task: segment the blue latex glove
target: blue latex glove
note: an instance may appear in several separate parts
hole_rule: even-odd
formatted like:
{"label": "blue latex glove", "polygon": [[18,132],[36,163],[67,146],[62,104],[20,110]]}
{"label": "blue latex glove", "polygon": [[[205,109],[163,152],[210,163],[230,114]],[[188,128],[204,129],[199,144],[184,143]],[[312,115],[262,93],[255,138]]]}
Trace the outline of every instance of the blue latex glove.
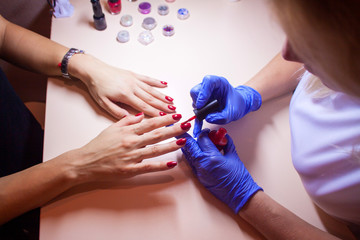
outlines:
{"label": "blue latex glove", "polygon": [[184,134],[178,137],[184,137],[188,139],[182,150],[186,158],[194,173],[202,184],[215,196],[229,206],[236,214],[257,191],[262,190],[254,181],[242,162],[239,158],[232,140],[229,135],[227,135],[228,143],[224,149],[224,155],[218,151],[216,147],[208,137],[209,129],[205,129],[200,134],[196,142],[188,133]]}
{"label": "blue latex glove", "polygon": [[[190,93],[193,101],[193,107],[199,109],[205,106],[209,102],[215,99],[219,101],[222,110],[219,112],[209,114],[205,120],[210,123],[217,124],[225,124],[239,119],[246,115],[248,112],[255,111],[260,108],[262,101],[261,96],[257,91],[250,87],[241,85],[235,88],[224,78],[222,77],[208,75],[204,77],[202,82],[191,89]],[[202,129],[202,122],[196,119],[193,133],[196,138]]]}

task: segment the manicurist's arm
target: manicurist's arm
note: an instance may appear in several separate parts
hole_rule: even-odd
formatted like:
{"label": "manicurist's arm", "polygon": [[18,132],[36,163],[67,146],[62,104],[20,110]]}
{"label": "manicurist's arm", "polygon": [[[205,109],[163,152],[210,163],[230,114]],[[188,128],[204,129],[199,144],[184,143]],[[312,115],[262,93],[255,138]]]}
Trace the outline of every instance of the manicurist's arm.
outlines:
{"label": "manicurist's arm", "polygon": [[267,101],[283,95],[288,93],[294,90],[298,84],[299,78],[304,72],[303,64],[292,62],[285,60],[282,56],[280,52],[261,70],[252,78],[247,82],[244,85],[248,86],[255,89],[256,91],[260,93],[263,103]]}
{"label": "manicurist's arm", "polygon": [[[239,119],[251,112],[258,110],[262,105],[265,102],[293,91],[298,83],[298,78],[304,71],[301,64],[284,60],[281,54],[277,54],[263,69],[247,82],[243,85],[233,86],[223,77],[211,75],[205,76],[202,82],[198,84],[191,89],[190,94],[193,100],[193,105],[199,109],[203,107],[212,100],[217,99],[220,104],[220,110],[209,114],[206,118],[207,122],[215,124],[226,124]],[[193,133],[196,137],[200,132],[202,125],[202,121],[196,120]]]}
{"label": "manicurist's arm", "polygon": [[245,220],[266,237],[266,239],[280,240],[303,239],[337,239],[337,238],[307,223],[279,204],[263,192],[263,190],[254,180],[238,156],[233,142],[229,135],[227,135],[228,142],[224,149],[224,154],[221,153],[209,138],[209,129],[203,129],[196,140],[189,135],[185,134],[187,141],[182,151],[193,172],[200,182],[217,198],[230,207],[233,212]]}
{"label": "manicurist's arm", "polygon": [[[173,107],[172,98],[161,93],[154,88],[163,88],[167,86],[166,82],[157,80],[146,76],[141,75],[109,65],[86,53],[84,54],[76,54],[71,57],[68,63],[68,73],[74,78],[78,78],[88,87],[89,91],[97,103],[116,118],[120,119],[122,117],[129,114],[125,109],[119,107],[118,102],[124,103],[150,116],[159,116],[159,111],[171,113],[176,111]],[[58,65],[70,48],[61,45],[42,36],[12,23],[0,16],[0,57],[5,60],[23,68],[50,76],[62,76],[61,71]]]}
{"label": "manicurist's arm", "polygon": [[167,115],[144,120],[144,114],[137,116],[128,116],[113,124],[102,132],[98,136],[83,147],[65,153],[55,158],[22,171],[0,178],[0,225],[25,212],[42,206],[60,194],[69,189],[80,184],[99,181],[118,182],[122,179],[149,172],[168,170],[176,166],[177,162],[141,161],[145,159],[155,157],[178,149],[185,144],[185,138],[163,144],[155,144],[166,139],[185,133],[191,127],[190,123],[180,128],[180,124],[176,124],[181,118],[180,114]]}
{"label": "manicurist's arm", "polygon": [[244,206],[239,212],[238,215],[245,220],[266,237],[266,239],[282,240],[301,239],[307,240],[305,239],[314,240],[312,239],[323,240],[338,239],[338,238],[311,225],[300,218],[287,209],[282,206],[262,191],[258,191]]}

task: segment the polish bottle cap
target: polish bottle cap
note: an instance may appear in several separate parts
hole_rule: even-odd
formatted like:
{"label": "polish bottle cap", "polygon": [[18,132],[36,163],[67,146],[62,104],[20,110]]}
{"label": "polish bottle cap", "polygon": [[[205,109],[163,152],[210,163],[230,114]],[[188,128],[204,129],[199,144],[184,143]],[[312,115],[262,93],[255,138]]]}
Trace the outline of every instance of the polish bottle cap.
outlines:
{"label": "polish bottle cap", "polygon": [[211,131],[208,135],[210,139],[215,145],[218,149],[220,151],[227,145],[228,141],[226,137],[227,130],[224,128],[220,128],[220,129],[216,131],[216,130]]}
{"label": "polish bottle cap", "polygon": [[138,11],[143,14],[147,14],[151,12],[151,4],[148,2],[143,2],[141,3],[140,3],[138,7]]}
{"label": "polish bottle cap", "polygon": [[144,45],[147,45],[151,43],[152,41],[153,43],[154,38],[151,32],[147,30],[148,31],[144,31],[140,33],[138,37],[138,41]]}
{"label": "polish bottle cap", "polygon": [[215,99],[203,107],[204,108],[199,109],[195,109],[193,110],[198,120],[201,121],[204,119],[205,119],[208,114],[216,111],[219,110],[220,106],[219,101]]}
{"label": "polish bottle cap", "polygon": [[150,30],[154,29],[157,25],[156,21],[155,19],[151,17],[148,17],[144,19],[142,25],[142,27],[148,30]]}
{"label": "polish bottle cap", "polygon": [[123,31],[119,31],[117,35],[117,40],[121,43],[125,43],[129,41],[130,37],[129,32],[125,30],[121,30]]}
{"label": "polish bottle cap", "polygon": [[132,25],[133,23],[133,19],[131,15],[126,15],[122,16],[120,20],[120,24],[125,27],[128,27]]}
{"label": "polish bottle cap", "polygon": [[166,36],[170,36],[174,35],[175,31],[174,32],[174,27],[171,25],[167,25],[163,26],[163,35]]}
{"label": "polish bottle cap", "polygon": [[180,8],[178,11],[177,15],[179,19],[183,20],[188,18],[190,15],[189,11],[185,8]]}
{"label": "polish bottle cap", "polygon": [[158,14],[162,16],[167,15],[169,12],[169,8],[166,4],[162,4],[158,6]]}

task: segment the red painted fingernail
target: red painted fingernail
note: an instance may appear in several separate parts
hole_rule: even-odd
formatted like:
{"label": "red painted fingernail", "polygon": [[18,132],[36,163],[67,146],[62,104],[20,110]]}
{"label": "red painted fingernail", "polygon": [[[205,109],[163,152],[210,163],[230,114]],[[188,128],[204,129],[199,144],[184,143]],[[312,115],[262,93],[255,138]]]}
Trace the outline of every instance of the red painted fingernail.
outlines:
{"label": "red painted fingernail", "polygon": [[178,140],[177,139],[176,144],[180,146],[180,145],[184,145],[186,142],[186,138],[182,138]]}
{"label": "red painted fingernail", "polygon": [[173,102],[173,98],[172,98],[168,96],[166,96],[165,99],[171,102]]}
{"label": "red painted fingernail", "polygon": [[181,114],[176,114],[172,115],[172,118],[175,120],[179,120],[183,117],[182,116]]}
{"label": "red painted fingernail", "polygon": [[175,110],[176,108],[176,107],[172,105],[168,105],[168,108],[171,110]]}
{"label": "red painted fingernail", "polygon": [[167,115],[167,114],[163,112],[159,112],[159,115],[162,116]]}
{"label": "red painted fingernail", "polygon": [[170,168],[172,168],[176,166],[177,164],[177,162],[173,161],[169,162],[167,162],[167,166]]}
{"label": "red painted fingernail", "polygon": [[159,81],[164,85],[167,85],[167,82],[163,81]]}
{"label": "red painted fingernail", "polygon": [[191,128],[191,123],[187,122],[188,123],[183,123],[180,125],[182,130],[187,130]]}
{"label": "red painted fingernail", "polygon": [[137,114],[134,116],[139,116],[143,115],[143,112],[141,112]]}

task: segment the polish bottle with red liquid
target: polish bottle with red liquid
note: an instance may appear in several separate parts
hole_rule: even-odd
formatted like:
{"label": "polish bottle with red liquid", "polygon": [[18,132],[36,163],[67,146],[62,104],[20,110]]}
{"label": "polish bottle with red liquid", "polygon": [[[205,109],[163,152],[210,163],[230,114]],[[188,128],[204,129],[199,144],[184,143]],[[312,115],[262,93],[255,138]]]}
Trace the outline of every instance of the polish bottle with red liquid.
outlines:
{"label": "polish bottle with red liquid", "polygon": [[208,135],[211,141],[215,144],[219,151],[223,150],[223,149],[226,145],[228,141],[226,137],[227,130],[224,128],[219,128],[219,130],[215,130],[211,131]]}
{"label": "polish bottle with red liquid", "polygon": [[111,14],[114,15],[119,14],[121,11],[121,0],[108,0],[108,4],[109,8]]}

